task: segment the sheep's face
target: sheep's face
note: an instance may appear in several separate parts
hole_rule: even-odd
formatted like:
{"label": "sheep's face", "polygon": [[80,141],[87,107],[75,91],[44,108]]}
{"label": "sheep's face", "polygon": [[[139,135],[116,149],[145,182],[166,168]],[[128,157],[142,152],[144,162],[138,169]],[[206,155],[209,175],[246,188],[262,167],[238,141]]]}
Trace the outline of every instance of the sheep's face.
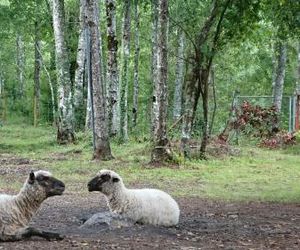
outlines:
{"label": "sheep's face", "polygon": [[122,180],[120,176],[116,173],[110,170],[101,170],[93,179],[89,181],[88,185],[88,189],[90,192],[95,191],[99,191],[106,195],[108,195],[112,194],[117,190],[119,189],[120,185],[122,185]]}
{"label": "sheep's face", "polygon": [[62,195],[65,189],[65,186],[63,182],[53,177],[50,172],[44,171],[38,171],[36,172],[31,172],[28,179],[28,184],[30,185],[38,192],[44,193],[45,197],[49,197],[57,195]]}

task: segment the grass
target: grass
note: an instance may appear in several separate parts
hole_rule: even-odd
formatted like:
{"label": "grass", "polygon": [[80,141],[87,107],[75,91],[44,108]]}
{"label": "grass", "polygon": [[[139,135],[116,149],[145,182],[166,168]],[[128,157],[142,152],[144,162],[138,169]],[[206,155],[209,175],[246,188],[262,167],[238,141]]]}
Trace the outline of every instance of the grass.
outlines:
{"label": "grass", "polygon": [[150,146],[145,143],[131,142],[125,145],[112,144],[112,149],[115,159],[107,162],[99,162],[91,161],[92,151],[91,136],[83,133],[78,134],[78,144],[60,146],[56,144],[56,130],[51,127],[43,127],[35,128],[28,126],[6,125],[0,128],[0,170],[8,167],[9,172],[0,176],[0,190],[12,190],[16,192],[22,185],[25,178],[26,170],[20,175],[15,176],[13,169],[21,167],[17,164],[3,161],[1,159],[10,157],[31,159],[30,165],[24,166],[30,169],[46,169],[51,171],[65,182],[67,186],[66,192],[82,194],[87,194],[86,183],[96,172],[103,168],[113,169],[119,172],[127,186],[150,187],[160,188],[169,192],[176,196],[195,197],[240,201],[249,201],[296,202],[300,200],[300,158],[297,154],[300,150],[300,145],[296,145],[287,149],[275,150],[260,149],[254,146],[247,146],[241,147],[241,155],[219,159],[211,159],[207,161],[194,160],[184,162],[177,168],[171,167],[149,168]]}

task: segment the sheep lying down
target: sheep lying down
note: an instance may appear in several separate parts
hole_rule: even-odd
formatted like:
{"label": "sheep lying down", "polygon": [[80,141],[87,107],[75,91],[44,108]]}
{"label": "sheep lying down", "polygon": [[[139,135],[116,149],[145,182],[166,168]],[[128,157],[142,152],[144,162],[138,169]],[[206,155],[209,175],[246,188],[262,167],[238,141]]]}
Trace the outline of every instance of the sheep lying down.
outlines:
{"label": "sheep lying down", "polygon": [[109,170],[101,170],[88,184],[88,189],[90,192],[95,191],[99,191],[105,195],[107,199],[107,202],[111,212],[119,215],[135,222],[155,225],[170,226],[178,225],[180,212],[177,202],[168,194],[158,189],[129,189],[125,187],[122,179],[116,172]]}
{"label": "sheep lying down", "polygon": [[42,231],[32,227],[27,227],[31,219],[36,213],[43,201],[49,197],[62,194],[65,188],[65,186],[63,182],[53,177],[50,172],[39,170],[41,171],[31,172],[19,193],[16,195],[12,195],[0,194],[0,241],[15,241],[34,236],[42,237],[48,240],[55,239],[63,239],[60,235],[56,233]]}

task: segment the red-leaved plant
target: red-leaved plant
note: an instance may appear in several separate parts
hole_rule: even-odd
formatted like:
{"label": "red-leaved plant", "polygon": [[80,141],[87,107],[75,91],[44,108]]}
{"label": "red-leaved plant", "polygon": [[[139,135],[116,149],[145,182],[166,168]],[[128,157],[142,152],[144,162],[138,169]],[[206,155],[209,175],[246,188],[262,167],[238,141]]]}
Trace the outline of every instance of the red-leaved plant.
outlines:
{"label": "red-leaved plant", "polygon": [[233,128],[247,135],[261,138],[260,146],[271,148],[275,148],[280,147],[284,145],[290,145],[296,143],[296,138],[294,134],[286,131],[280,131],[278,127],[279,120],[279,114],[275,106],[273,106],[266,108],[256,105],[251,105],[248,101],[244,101],[240,107],[236,109],[236,118],[232,125]]}

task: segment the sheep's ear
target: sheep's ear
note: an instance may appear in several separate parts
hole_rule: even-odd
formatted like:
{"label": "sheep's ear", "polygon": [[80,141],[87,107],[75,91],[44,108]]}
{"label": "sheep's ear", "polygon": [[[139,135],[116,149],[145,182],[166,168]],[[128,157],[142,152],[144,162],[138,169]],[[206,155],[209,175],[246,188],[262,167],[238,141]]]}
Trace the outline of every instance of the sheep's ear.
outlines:
{"label": "sheep's ear", "polygon": [[115,182],[119,182],[121,180],[119,178],[115,177],[111,179],[113,180],[111,181]]}
{"label": "sheep's ear", "polygon": [[31,171],[29,177],[29,181],[28,182],[29,184],[33,184],[35,180],[35,176],[33,171]]}

